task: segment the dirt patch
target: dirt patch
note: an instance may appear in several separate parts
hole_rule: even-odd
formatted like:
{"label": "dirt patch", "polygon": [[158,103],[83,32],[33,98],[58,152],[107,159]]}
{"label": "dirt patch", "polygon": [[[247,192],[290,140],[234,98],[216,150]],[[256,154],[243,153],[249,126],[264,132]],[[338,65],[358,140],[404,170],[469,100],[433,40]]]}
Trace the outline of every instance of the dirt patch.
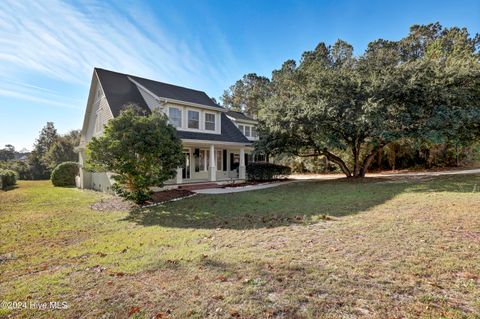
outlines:
{"label": "dirt patch", "polygon": [[165,202],[193,195],[194,193],[188,190],[182,189],[171,189],[173,190],[168,190],[154,193],[151,200],[146,203],[146,205],[148,205]]}
{"label": "dirt patch", "polygon": [[139,206],[122,198],[118,197],[112,197],[110,198],[102,199],[98,202],[97,202],[90,206],[91,209],[101,211],[128,211],[130,210],[138,207]]}
{"label": "dirt patch", "polygon": [[[90,206],[91,209],[101,211],[127,211],[131,210],[135,208],[139,208],[140,206],[136,204],[126,200],[120,197],[113,197],[109,198],[103,199],[96,203]],[[155,192],[152,196],[151,200],[145,202],[144,206],[161,203],[193,195],[194,193],[187,190],[176,189],[172,190],[168,190],[159,192]]]}

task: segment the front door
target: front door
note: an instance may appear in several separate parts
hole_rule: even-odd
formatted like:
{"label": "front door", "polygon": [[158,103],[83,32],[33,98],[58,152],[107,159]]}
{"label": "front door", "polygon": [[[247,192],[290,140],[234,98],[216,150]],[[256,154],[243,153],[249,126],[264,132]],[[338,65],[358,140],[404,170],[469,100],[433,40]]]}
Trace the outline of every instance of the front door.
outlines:
{"label": "front door", "polygon": [[182,170],[182,178],[185,179],[190,179],[190,152],[184,152],[184,160]]}

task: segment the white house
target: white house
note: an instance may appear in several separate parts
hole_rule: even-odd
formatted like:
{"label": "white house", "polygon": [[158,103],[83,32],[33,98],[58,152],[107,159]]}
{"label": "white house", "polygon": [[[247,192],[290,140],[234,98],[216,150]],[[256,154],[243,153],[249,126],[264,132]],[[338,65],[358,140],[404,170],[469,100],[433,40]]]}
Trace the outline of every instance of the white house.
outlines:
{"label": "white house", "polygon": [[[144,109],[148,112],[155,109],[162,111],[167,115],[171,124],[176,127],[178,136],[182,140],[184,157],[183,166],[178,168],[176,177],[166,183],[171,185],[199,182],[216,182],[245,179],[246,169],[246,163],[252,150],[252,141],[258,138],[256,132],[256,121],[238,112],[230,112],[217,104],[204,92],[147,79],[131,75],[119,73],[99,68],[94,68],[81,135],[81,140],[79,148],[79,160],[82,168],[85,161],[85,147],[92,137],[101,135],[105,124],[111,119],[119,115],[121,110],[126,104],[133,103]],[[110,191],[112,182],[109,173],[93,173],[81,168],[80,173],[79,187],[104,191]]]}

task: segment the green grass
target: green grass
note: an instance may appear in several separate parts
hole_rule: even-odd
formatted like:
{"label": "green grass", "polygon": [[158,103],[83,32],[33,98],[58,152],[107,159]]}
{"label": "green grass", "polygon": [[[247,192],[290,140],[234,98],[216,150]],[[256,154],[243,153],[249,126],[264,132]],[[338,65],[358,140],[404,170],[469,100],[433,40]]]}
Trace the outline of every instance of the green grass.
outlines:
{"label": "green grass", "polygon": [[98,193],[68,188],[53,188],[48,181],[20,182],[17,187],[0,194],[0,300],[36,302],[67,301],[67,310],[0,309],[0,316],[47,318],[82,317],[126,317],[149,318],[160,315],[178,318],[226,318],[233,317],[312,318],[363,317],[480,318],[480,174],[430,178],[369,179],[353,182],[344,180],[295,183],[258,191],[221,195],[201,195],[153,208],[128,212],[102,212],[90,210],[89,205],[109,196]]}

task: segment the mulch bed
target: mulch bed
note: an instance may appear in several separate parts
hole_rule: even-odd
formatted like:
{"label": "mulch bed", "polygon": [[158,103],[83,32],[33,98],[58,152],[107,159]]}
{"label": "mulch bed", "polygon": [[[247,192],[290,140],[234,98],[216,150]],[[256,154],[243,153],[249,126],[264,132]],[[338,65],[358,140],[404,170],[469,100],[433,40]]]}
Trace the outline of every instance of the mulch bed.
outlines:
{"label": "mulch bed", "polygon": [[[128,211],[137,208],[142,207],[120,197],[110,197],[112,198],[103,199],[96,203],[90,206],[91,209],[99,211]],[[194,193],[187,190],[173,189],[154,193],[151,200],[147,201],[143,206],[147,206],[165,202],[193,195]]]}
{"label": "mulch bed", "polygon": [[153,193],[151,201],[146,202],[146,205],[148,205],[165,202],[193,195],[194,193],[188,190],[182,189],[171,189],[173,190],[169,190]]}

